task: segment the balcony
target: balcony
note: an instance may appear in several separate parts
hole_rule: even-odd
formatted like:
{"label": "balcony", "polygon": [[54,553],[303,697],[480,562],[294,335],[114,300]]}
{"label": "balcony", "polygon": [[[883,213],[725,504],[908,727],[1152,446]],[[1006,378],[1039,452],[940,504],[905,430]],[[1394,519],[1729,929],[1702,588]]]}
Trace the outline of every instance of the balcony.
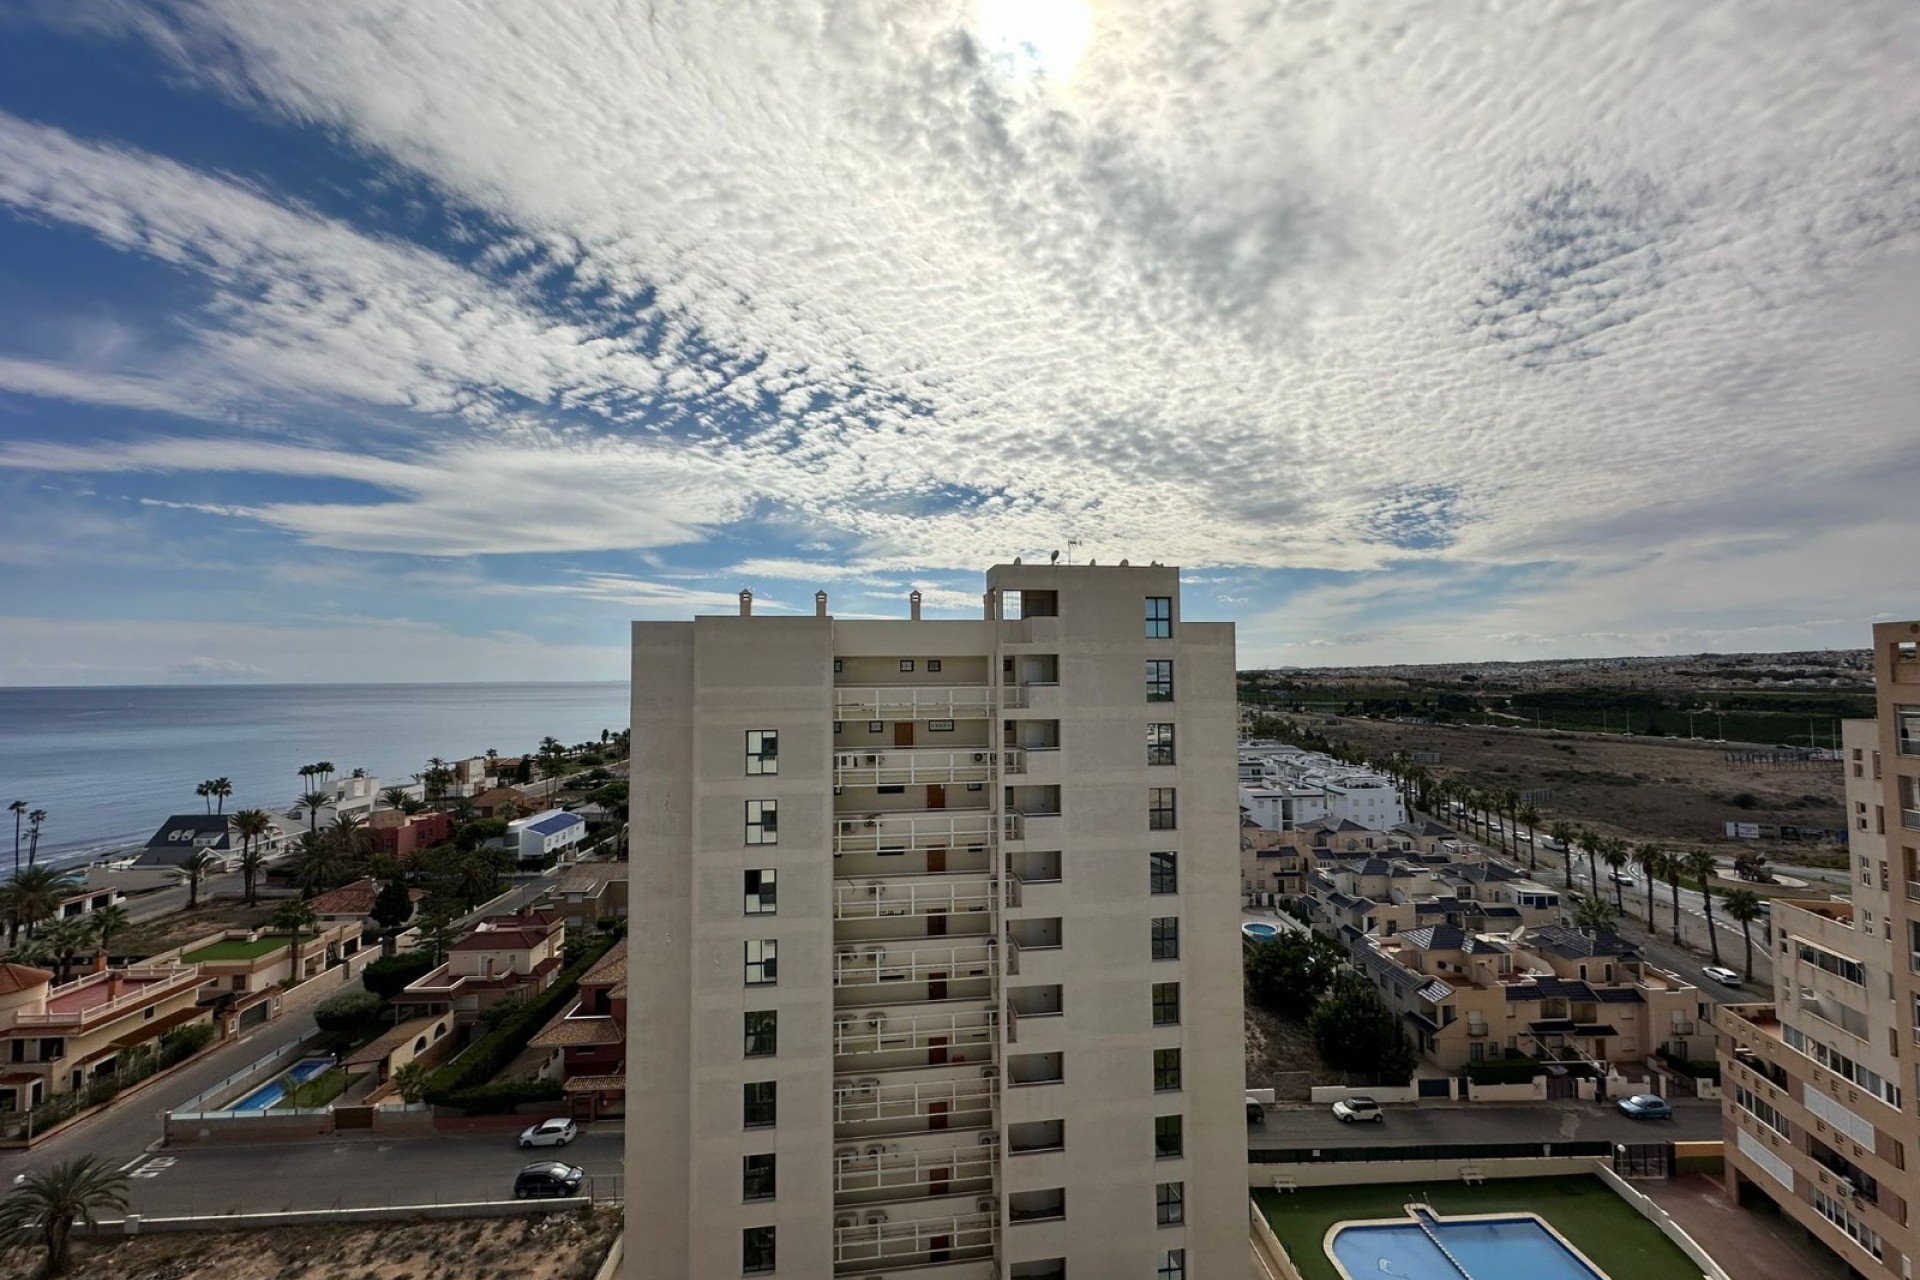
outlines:
{"label": "balcony", "polygon": [[991,1140],[996,1136],[991,1129],[973,1131],[943,1132],[905,1141],[845,1144],[835,1150],[833,1189],[841,1204],[866,1200],[990,1191],[997,1162],[997,1146]]}
{"label": "balcony", "polygon": [[1001,835],[1004,840],[1012,842],[1038,841],[1056,846],[1060,843],[1060,812],[1057,806],[1051,809],[1036,811],[1020,809],[1010,810],[1003,814]]}
{"label": "balcony", "polygon": [[930,1050],[945,1050],[966,1060],[974,1057],[977,1049],[990,1049],[998,1041],[998,1010],[994,1005],[960,1000],[951,1007],[931,1007],[925,1004],[896,1007],[876,1006],[859,1010],[840,1010],[834,1016],[833,1051],[836,1059],[892,1054],[924,1054]]}
{"label": "balcony", "polygon": [[836,818],[833,849],[836,854],[923,852],[936,849],[985,848],[994,839],[998,820],[984,808],[963,810],[925,810],[871,813]]}
{"label": "balcony", "polygon": [[997,894],[992,880],[978,875],[926,875],[901,879],[882,877],[852,877],[834,881],[834,919],[846,920],[943,915],[993,911]]}
{"label": "balcony", "polygon": [[63,985],[49,987],[45,1013],[18,1013],[12,1017],[15,1027],[58,1028],[65,1034],[82,1034],[104,1023],[108,1023],[167,996],[195,990],[202,982],[198,964],[175,967],[116,970],[101,974],[90,974]]}
{"label": "balcony", "polygon": [[843,945],[835,950],[834,987],[860,987],[892,982],[926,982],[932,980],[991,979],[996,973],[998,947],[994,938],[987,937],[974,944],[930,946],[908,943]]}
{"label": "balcony", "polygon": [[842,721],[879,721],[990,719],[997,714],[995,689],[984,684],[951,686],[919,685],[836,687],[834,720]]}
{"label": "balcony", "polygon": [[998,770],[1019,773],[1021,753],[1015,750],[984,746],[956,749],[895,748],[876,751],[837,751],[834,755],[834,785],[844,787],[919,785],[941,785],[992,780]]}
{"label": "balcony", "polygon": [[992,1123],[998,1081],[971,1064],[947,1068],[944,1075],[932,1079],[923,1071],[898,1072],[899,1080],[871,1077],[835,1084],[833,1117],[837,1138],[854,1138],[891,1133],[909,1133],[980,1126]]}
{"label": "balcony", "polygon": [[998,1238],[998,1211],[981,1212],[975,1204],[972,1212],[900,1221],[890,1220],[889,1210],[872,1209],[858,1215],[858,1225],[842,1223],[843,1215],[837,1215],[834,1236],[834,1264],[837,1275],[991,1258]]}
{"label": "balcony", "polygon": [[1912,809],[1902,808],[1901,813],[1901,823],[1904,828],[1911,830],[1920,830],[1920,809]]}

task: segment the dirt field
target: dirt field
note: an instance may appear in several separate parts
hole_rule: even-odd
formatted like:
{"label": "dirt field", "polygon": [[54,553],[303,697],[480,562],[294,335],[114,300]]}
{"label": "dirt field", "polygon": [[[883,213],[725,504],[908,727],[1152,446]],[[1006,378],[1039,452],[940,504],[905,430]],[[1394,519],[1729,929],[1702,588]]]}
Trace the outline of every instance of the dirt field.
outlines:
{"label": "dirt field", "polygon": [[[510,1276],[517,1280],[591,1280],[621,1226],[618,1213],[600,1212],[589,1217],[565,1211],[538,1217],[334,1227],[294,1227],[257,1231],[159,1234],[126,1239],[76,1243],[72,1280],[345,1280],[463,1280],[483,1276]],[[0,1256],[0,1280],[24,1280],[36,1274],[40,1255],[16,1250]]]}
{"label": "dirt field", "polygon": [[[1462,777],[1481,789],[1552,789],[1551,803],[1542,806],[1544,826],[1559,819],[1625,838],[1676,844],[1752,845],[1757,842],[1724,840],[1722,823],[1732,821],[1837,829],[1845,825],[1843,779],[1838,761],[1780,769],[1728,763],[1717,745],[1664,739],[1413,725],[1343,718],[1329,733],[1369,752],[1432,751],[1440,757],[1435,773]],[[1800,861],[1828,846],[1810,842],[1765,845],[1769,858]]]}
{"label": "dirt field", "polygon": [[1310,1088],[1315,1085],[1338,1085],[1344,1082],[1340,1073],[1328,1070],[1320,1061],[1315,1051],[1310,1034],[1304,1025],[1285,1021],[1249,1002],[1245,1011],[1246,1084],[1250,1088],[1275,1088],[1277,1101],[1310,1101]]}
{"label": "dirt field", "polygon": [[149,955],[226,928],[249,928],[266,923],[279,903],[266,899],[249,909],[240,896],[224,896],[205,901],[191,912],[183,910],[134,924],[112,938],[113,951],[117,955]]}

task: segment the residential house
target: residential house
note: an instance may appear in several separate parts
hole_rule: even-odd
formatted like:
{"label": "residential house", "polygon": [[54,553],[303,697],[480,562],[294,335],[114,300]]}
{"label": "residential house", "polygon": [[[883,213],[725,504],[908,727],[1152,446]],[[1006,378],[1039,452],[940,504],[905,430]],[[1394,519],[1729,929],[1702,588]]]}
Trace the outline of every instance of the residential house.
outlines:
{"label": "residential house", "polygon": [[357,919],[349,923],[322,924],[311,932],[302,931],[295,948],[289,935],[264,929],[231,931],[221,939],[189,949],[179,956],[182,962],[197,966],[209,994],[224,993],[232,997],[256,995],[291,981],[300,982],[316,976],[330,964],[360,949],[361,925]]}
{"label": "residential house", "polygon": [[586,860],[569,867],[554,889],[559,901],[556,905],[569,929],[590,930],[602,919],[627,919],[629,912],[629,863],[622,861]]}
{"label": "residential house", "polygon": [[56,909],[56,919],[82,918],[107,907],[123,904],[126,896],[118,886],[108,884],[99,886],[87,886],[63,898]]}
{"label": "residential house", "polygon": [[557,855],[561,856],[584,840],[586,832],[585,820],[578,815],[565,811],[549,809],[531,816],[510,821],[505,838],[505,847],[524,863]]}
{"label": "residential house", "polygon": [[194,854],[203,851],[213,854],[224,861],[238,857],[239,843],[230,830],[230,815],[202,814],[171,815],[151,837],[134,865],[138,867],[178,867]]}
{"label": "residential house", "polygon": [[474,1023],[483,1009],[501,1000],[529,996],[549,987],[563,963],[565,923],[559,912],[535,912],[484,918],[471,933],[451,945],[445,962],[404,989],[396,1003],[431,1012],[452,1010],[460,1027]]}
{"label": "residential house", "polygon": [[154,1040],[168,1030],[208,1019],[196,1000],[203,977],[193,965],[108,969],[102,957],[93,971],[67,983],[55,985],[51,972],[18,964],[0,964],[0,1109],[27,1109],[57,1095],[80,1091],[90,1079],[113,1074],[122,1053]]}
{"label": "residential house", "polygon": [[499,817],[512,819],[536,809],[539,802],[531,797],[528,792],[514,786],[496,786],[480,792],[472,797],[473,809],[479,818],[492,818]]}
{"label": "residential house", "polygon": [[626,984],[627,940],[622,938],[580,978],[578,999],[530,1040],[531,1047],[553,1049],[557,1061],[550,1067],[550,1075],[556,1070],[574,1117],[594,1120],[624,1108],[627,989]]}
{"label": "residential house", "polygon": [[391,1080],[393,1074],[409,1063],[418,1061],[423,1068],[437,1065],[452,1053],[460,1038],[449,1034],[455,1029],[454,1014],[449,1010],[437,1014],[413,1018],[401,1022],[350,1056],[343,1065],[353,1074],[371,1073],[374,1078],[363,1097],[375,1093]]}
{"label": "residential house", "polygon": [[[383,886],[379,880],[369,876],[316,896],[308,902],[321,926],[350,925],[361,935],[372,927],[371,916],[374,904]],[[426,895],[426,890],[416,888],[408,890],[410,901],[417,905]],[[358,949],[358,935],[353,946],[342,954],[351,954]]]}
{"label": "residential house", "polygon": [[453,819],[445,812],[430,810],[411,815],[399,809],[378,809],[369,816],[367,827],[374,850],[408,860],[418,851],[450,840],[453,835]]}

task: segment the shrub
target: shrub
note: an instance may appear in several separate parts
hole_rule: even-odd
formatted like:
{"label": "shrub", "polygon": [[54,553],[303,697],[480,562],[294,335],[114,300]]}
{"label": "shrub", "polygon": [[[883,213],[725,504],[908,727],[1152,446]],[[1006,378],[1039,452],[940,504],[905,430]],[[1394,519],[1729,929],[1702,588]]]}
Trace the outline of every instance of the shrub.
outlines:
{"label": "shrub", "polygon": [[380,1019],[383,1002],[381,997],[368,991],[348,991],[320,1003],[314,1011],[315,1022],[324,1032],[352,1033]]}
{"label": "shrub", "polygon": [[562,1101],[563,1093],[560,1082],[549,1080],[501,1081],[459,1089],[433,1099],[437,1104],[460,1108],[470,1115],[498,1114],[510,1112],[523,1103],[545,1103]]}
{"label": "shrub", "polygon": [[424,1100],[437,1105],[462,1106],[453,1098],[488,1082],[518,1055],[532,1037],[545,1023],[575,1000],[579,978],[612,946],[612,939],[603,939],[560,973],[555,982],[543,992],[512,1005],[512,1013],[502,1019],[499,1025],[430,1076],[421,1095]]}
{"label": "shrub", "polygon": [[160,1068],[169,1067],[190,1057],[211,1043],[217,1033],[211,1023],[196,1023],[163,1033],[160,1039],[160,1047],[157,1061]]}
{"label": "shrub", "polygon": [[1466,1075],[1472,1083],[1484,1085],[1527,1083],[1543,1072],[1540,1064],[1532,1058],[1523,1056],[1471,1062],[1466,1065]]}
{"label": "shrub", "polygon": [[366,965],[362,971],[362,983],[366,990],[383,999],[391,1000],[412,981],[424,976],[437,967],[431,955],[424,951],[413,951],[379,958]]}

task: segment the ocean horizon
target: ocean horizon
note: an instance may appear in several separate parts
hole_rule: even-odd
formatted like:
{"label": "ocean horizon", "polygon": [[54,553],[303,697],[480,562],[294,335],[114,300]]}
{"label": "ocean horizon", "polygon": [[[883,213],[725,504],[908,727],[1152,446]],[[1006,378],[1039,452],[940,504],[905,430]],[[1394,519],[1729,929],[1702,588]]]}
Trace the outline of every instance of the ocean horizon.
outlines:
{"label": "ocean horizon", "polygon": [[[346,684],[195,684],[0,687],[0,807],[18,799],[49,813],[38,851],[41,862],[70,865],[141,846],[170,815],[206,811],[193,789],[203,780],[225,775],[235,787],[224,811],[255,807],[285,812],[304,788],[297,769],[327,759],[341,777],[360,767],[389,784],[409,783],[434,755],[453,760],[496,750],[511,757],[531,750],[549,734],[571,744],[629,727],[627,682],[466,682],[420,683],[366,681]],[[11,854],[11,815],[0,810],[0,863]]]}

